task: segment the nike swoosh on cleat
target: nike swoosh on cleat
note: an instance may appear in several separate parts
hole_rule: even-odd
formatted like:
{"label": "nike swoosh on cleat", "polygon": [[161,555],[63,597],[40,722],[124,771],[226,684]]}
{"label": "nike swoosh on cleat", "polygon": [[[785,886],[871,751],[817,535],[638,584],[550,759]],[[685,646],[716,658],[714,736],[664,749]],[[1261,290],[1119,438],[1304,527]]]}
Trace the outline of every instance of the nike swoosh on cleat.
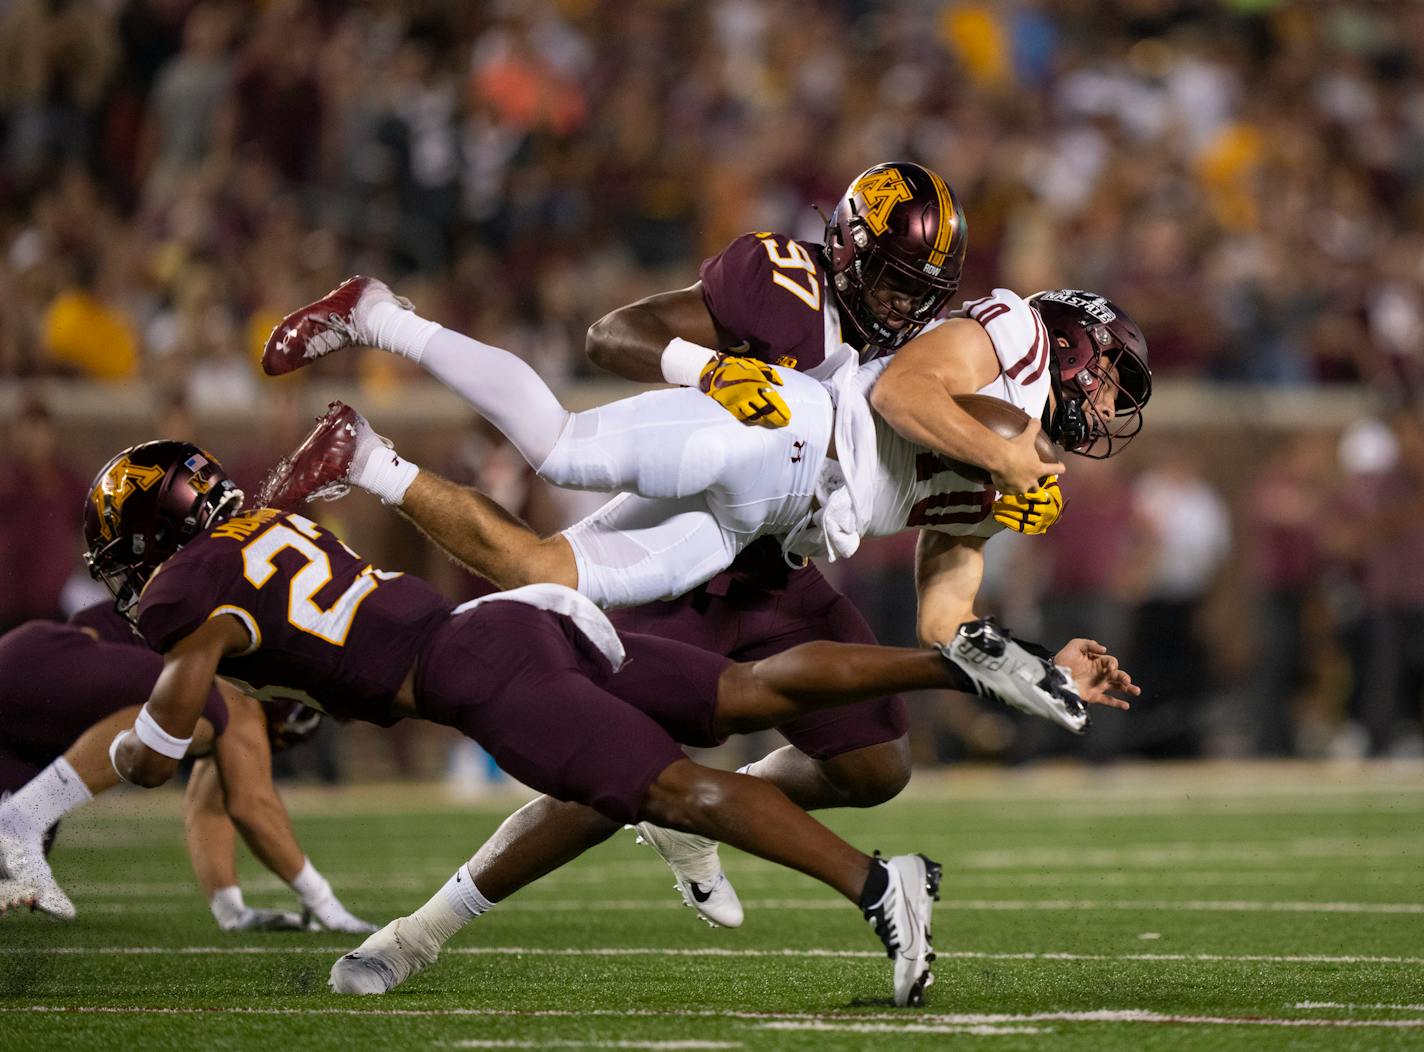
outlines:
{"label": "nike swoosh on cleat", "polygon": [[697,882],[689,881],[688,886],[693,897],[699,904],[706,903],[710,898],[712,894],[712,890],[703,891]]}

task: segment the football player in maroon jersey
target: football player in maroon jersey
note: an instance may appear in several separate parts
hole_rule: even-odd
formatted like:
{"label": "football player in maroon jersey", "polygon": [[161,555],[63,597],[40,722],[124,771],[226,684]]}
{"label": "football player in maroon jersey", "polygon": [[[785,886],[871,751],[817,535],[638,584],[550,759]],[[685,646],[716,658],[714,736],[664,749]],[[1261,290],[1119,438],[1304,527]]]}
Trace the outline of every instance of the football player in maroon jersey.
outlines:
{"label": "football player in maroon jersey", "polygon": [[[10,905],[22,901],[60,920],[72,919],[76,912],[44,858],[60,818],[120,783],[106,752],[116,732],[133,724],[139,706],[149,697],[163,664],[108,602],[77,612],[68,625],[36,620],[0,637],[0,788],[9,794],[0,804],[0,867],[18,887]],[[206,694],[190,754],[197,756],[185,797],[185,834],[191,862],[217,923],[224,930],[297,930],[309,925],[342,932],[371,932],[375,927],[348,912],[303,852],[271,777],[271,752],[295,743],[314,730],[320,715],[289,701],[260,703],[219,680]],[[247,907],[236,874],[235,841],[238,832],[258,859],[284,881],[325,890],[303,902],[305,914]]]}
{"label": "football player in maroon jersey", "polygon": [[[917,165],[880,165],[857,178],[833,213],[822,247],[766,233],[746,234],[703,266],[699,284],[616,310],[589,330],[590,354],[629,377],[695,385],[749,425],[778,428],[781,446],[824,444],[824,429],[790,366],[832,385],[850,348],[862,378],[838,387],[837,413],[856,384],[877,376],[868,400],[881,421],[922,449],[908,518],[888,523],[922,527],[917,563],[922,639],[943,639],[971,615],[982,574],[985,532],[1000,528],[1042,533],[1062,509],[1061,495],[1034,450],[1038,422],[1011,441],[1000,438],[955,404],[952,394],[989,394],[1021,407],[1075,454],[1102,455],[1121,449],[1140,425],[1150,386],[1145,341],[1132,321],[1101,296],[1064,289],[1024,299],[1002,288],[967,305],[961,317],[936,318],[957,287],[964,246],[963,216],[942,179]],[[380,449],[371,434],[359,439],[351,480],[401,507],[449,552],[497,581],[550,580],[576,585],[608,607],[673,596],[614,614],[617,623],[741,657],[757,657],[807,639],[872,640],[860,613],[810,565],[792,572],[783,556],[784,524],[756,528],[773,535],[736,550],[718,512],[770,507],[779,493],[820,487],[813,464],[764,452],[766,434],[727,435],[722,414],[694,395],[604,406],[573,421],[532,372],[505,353],[425,321],[373,279],[357,278],[283,320],[270,339],[263,362],[270,372],[288,372],[343,346],[374,344],[415,359],[504,430],[541,473],[563,485],[641,491],[644,479],[678,496],[717,469],[733,483],[711,515],[689,493],[686,507],[619,498],[560,537],[532,540],[495,507]],[[903,701],[889,696],[844,712],[816,714],[781,730],[791,744],[750,766],[807,807],[872,805],[894,796],[910,777]],[[685,900],[715,924],[738,925],[743,914],[711,844],[646,828],[639,830],[672,864]],[[609,834],[608,825],[564,811],[549,818],[571,842],[582,827],[589,842]],[[659,455],[635,486],[593,468],[630,461],[649,448]],[[965,484],[950,465],[965,462],[986,467],[997,493]],[[339,418],[315,442],[335,442]],[[838,456],[849,452],[837,424]],[[585,446],[595,455],[567,464]]]}
{"label": "football player in maroon jersey", "polygon": [[[678,744],[706,745],[891,689],[950,688],[1008,697],[1059,710],[1081,710],[1083,700],[1125,706],[1106,692],[1134,692],[1130,679],[1098,644],[1077,639],[1052,659],[1035,655],[987,622],[970,622],[938,650],[911,650],[817,642],[747,664],[657,636],[618,632],[588,599],[560,585],[535,585],[477,600],[451,613],[448,602],[417,577],[377,570],[324,530],[301,516],[268,508],[234,515],[242,497],[211,455],[187,443],[163,441],[133,447],[112,458],[95,479],[86,507],[85,530],[90,570],[109,587],[148,643],[164,655],[164,670],[133,726],[115,737],[109,752],[118,775],[138,785],[158,785],[170,778],[187,748],[206,693],[217,672],[256,696],[275,690],[339,717],[390,725],[410,715],[457,728],[481,744],[510,774],[553,797],[586,804],[613,822],[645,821],[714,838],[817,877],[860,906],[893,959],[895,1003],[919,1004],[931,979],[929,928],[940,867],[917,854],[875,860],[842,841],[767,781],[705,768],[687,759]],[[383,993],[434,960],[443,941],[490,905],[463,864],[427,906],[387,926],[333,968],[333,986],[340,992]]]}

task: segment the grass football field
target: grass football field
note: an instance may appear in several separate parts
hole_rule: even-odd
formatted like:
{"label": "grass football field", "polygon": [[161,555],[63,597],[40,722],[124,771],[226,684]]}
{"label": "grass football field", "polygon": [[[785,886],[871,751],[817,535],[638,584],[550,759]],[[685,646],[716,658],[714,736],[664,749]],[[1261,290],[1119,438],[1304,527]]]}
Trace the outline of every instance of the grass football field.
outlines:
{"label": "grass football field", "polygon": [[[857,911],[811,880],[728,850],[723,857],[749,913],[742,929],[710,931],[679,903],[663,864],[627,832],[471,924],[433,967],[386,998],[338,998],[325,990],[330,963],[360,940],[331,934],[225,935],[217,931],[186,867],[174,792],[105,802],[67,822],[53,860],[81,915],[67,926],[29,915],[0,918],[0,1049],[258,1049],[448,1048],[853,1049],[893,1042],[896,1048],[1077,1049],[1385,1049],[1424,1048],[1424,781],[1417,768],[1338,768],[1276,765],[923,774],[899,801],[873,811],[828,813],[829,822],[861,847],[923,851],[945,863],[944,891],[936,912],[937,980],[922,1011],[891,1007],[889,965]],[[452,805],[432,786],[289,793],[301,840],[351,909],[381,923],[422,903],[514,804]],[[247,858],[242,863],[249,904],[291,906],[292,896]]]}

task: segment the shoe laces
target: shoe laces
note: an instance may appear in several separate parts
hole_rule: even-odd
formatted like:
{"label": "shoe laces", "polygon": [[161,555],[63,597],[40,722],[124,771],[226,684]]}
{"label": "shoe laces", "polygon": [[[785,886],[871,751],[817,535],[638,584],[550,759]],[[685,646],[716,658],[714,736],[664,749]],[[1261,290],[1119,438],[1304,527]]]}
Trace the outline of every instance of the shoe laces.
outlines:
{"label": "shoe laces", "polygon": [[325,319],[316,319],[324,326],[339,333],[350,340],[356,341],[358,336],[353,312],[343,315],[333,312],[329,313]]}

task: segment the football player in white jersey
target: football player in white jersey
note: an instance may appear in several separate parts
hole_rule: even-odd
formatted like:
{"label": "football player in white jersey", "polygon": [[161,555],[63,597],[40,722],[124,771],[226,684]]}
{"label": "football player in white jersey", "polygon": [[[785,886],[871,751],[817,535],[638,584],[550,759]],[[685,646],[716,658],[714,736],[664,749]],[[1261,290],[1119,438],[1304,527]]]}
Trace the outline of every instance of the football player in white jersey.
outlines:
{"label": "football player in white jersey", "polygon": [[[1003,528],[989,511],[998,494],[992,482],[977,481],[925,439],[936,433],[936,410],[953,398],[925,398],[923,385],[910,396],[905,375],[920,384],[913,343],[898,356],[861,364],[849,346],[841,349],[825,381],[787,371],[779,388],[791,417],[780,429],[747,428],[692,388],[654,391],[571,414],[528,366],[516,356],[425,321],[374,278],[357,278],[287,320],[269,343],[264,363],[272,373],[299,367],[343,346],[382,346],[422,363],[431,347],[446,360],[431,370],[508,436],[542,478],[559,486],[623,494],[587,519],[550,538],[540,538],[485,499],[404,462],[351,408],[335,403],[269,500],[284,507],[324,489],[353,483],[406,510],[446,550],[505,586],[545,580],[575,588],[607,609],[679,596],[726,568],[743,548],[761,536],[777,536],[788,555],[847,558],[865,536],[885,536],[909,527],[950,538],[939,547],[982,551],[957,539],[984,539]],[[1125,440],[1125,425],[1136,429],[1148,389],[1144,339],[1129,318],[1103,297],[1070,289],[1038,294],[1032,306],[1007,289],[968,305],[964,315],[917,338],[929,342],[969,327],[992,355],[977,393],[994,395],[1026,412],[1032,435],[1043,417],[1074,452]],[[1051,398],[1053,344],[1061,355],[1082,345],[1098,354],[1074,373],[1080,396]],[[945,610],[944,640],[969,613],[956,604]],[[1039,464],[1044,476],[1064,470],[1060,463]],[[330,309],[333,299],[351,302],[344,314]],[[1053,337],[1042,313],[1055,321]],[[955,407],[976,428],[988,430]]]}

